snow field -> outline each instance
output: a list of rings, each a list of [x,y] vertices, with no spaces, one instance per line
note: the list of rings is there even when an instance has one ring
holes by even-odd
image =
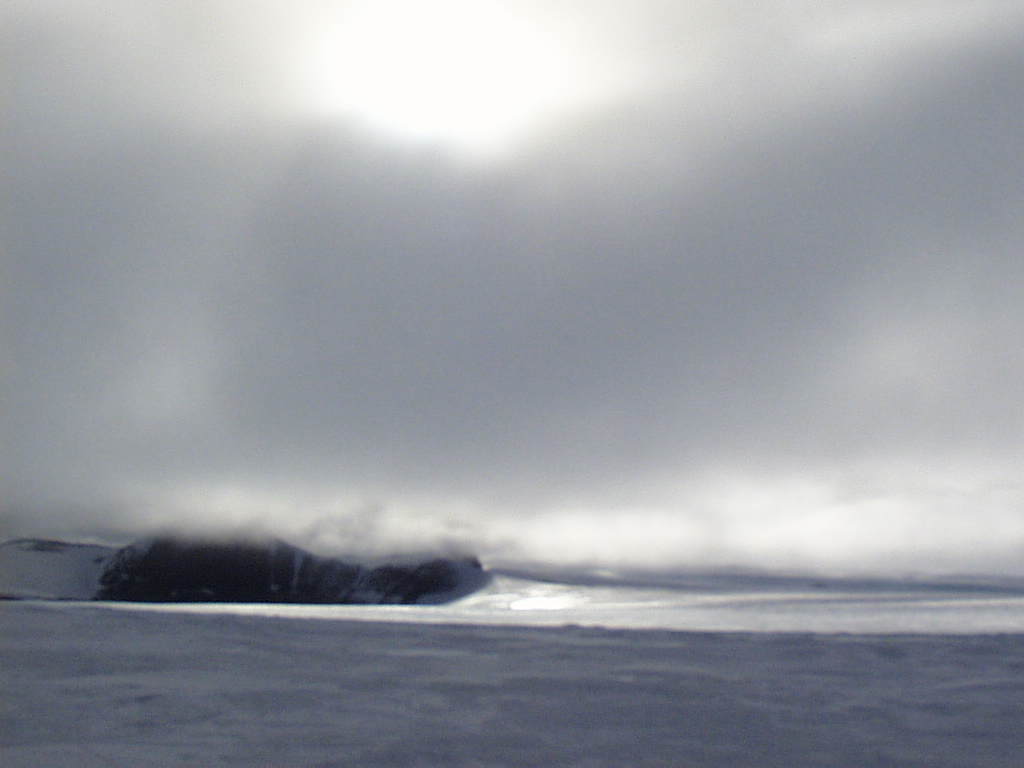
[[[295,765],[300,766],[384,765],[947,766],[1020,766],[1024,754],[1024,635],[850,635],[609,630],[600,628],[314,620],[255,615],[119,610],[83,603],[7,602],[0,604],[0,763],[9,766]]]

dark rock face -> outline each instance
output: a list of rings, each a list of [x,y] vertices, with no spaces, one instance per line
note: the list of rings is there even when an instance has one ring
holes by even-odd
[[[100,588],[94,599],[102,600],[148,602],[255,602],[321,604],[410,604],[420,602],[445,602],[477,590],[488,578],[476,558],[460,560],[435,559],[418,565],[391,565],[369,568],[315,555],[280,541],[265,543],[239,542],[228,543],[192,541],[163,537],[121,548],[100,577]]]

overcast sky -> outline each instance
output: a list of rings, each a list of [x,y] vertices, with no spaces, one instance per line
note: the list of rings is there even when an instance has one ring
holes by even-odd
[[[760,567],[837,572],[1024,572],[1024,2],[925,0],[662,2],[651,0],[291,2],[8,0],[0,11],[3,58],[3,498],[6,534],[105,534],[174,526],[254,526],[325,551],[410,549],[446,543],[475,550],[491,563],[534,561],[614,567]]]

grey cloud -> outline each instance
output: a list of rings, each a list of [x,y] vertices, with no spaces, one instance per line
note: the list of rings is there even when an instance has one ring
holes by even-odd
[[[758,68],[730,45],[719,72],[697,89],[686,81],[581,118],[574,132],[535,143],[506,163],[471,165],[428,147],[403,148],[321,120],[230,122],[211,132],[169,115],[125,118],[137,86],[115,85],[102,109],[61,98],[79,82],[48,40],[79,39],[75,61],[104,70],[115,65],[87,46],[93,27],[62,27],[49,19],[15,30],[19,108],[6,173],[7,376],[5,493],[9,507],[28,510],[115,505],[131,483],[310,482],[383,498],[423,494],[531,510],[566,499],[596,505],[653,479],[721,470],[813,474],[891,457],[926,462],[963,452],[1010,467],[1019,456],[1024,211],[1024,46],[1006,31],[960,39],[954,52],[934,36],[903,62],[888,61],[883,82],[846,93],[840,77]],[[59,101],[69,121],[106,121],[111,128],[59,142],[33,125],[53,118]],[[657,3],[632,31],[640,40],[657,42]],[[754,35],[740,24],[704,21],[715,34]],[[671,71],[670,33],[650,60]],[[181,80],[156,81],[179,104]],[[775,19],[772,35],[791,34]]]

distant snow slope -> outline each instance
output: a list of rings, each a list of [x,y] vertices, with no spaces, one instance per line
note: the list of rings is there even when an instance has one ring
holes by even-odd
[[[92,544],[79,544],[39,539],[19,539],[0,543],[0,597],[85,600],[92,599],[98,590],[101,576],[116,554],[119,548]]]
[[[1024,635],[851,635],[694,633],[565,627],[466,626],[289,619],[226,614],[194,615],[173,608],[116,610],[93,603],[7,602],[0,605],[0,762],[5,766],[387,766],[787,766],[880,766],[1016,768],[1024,764]],[[419,610],[394,606],[395,616]]]

